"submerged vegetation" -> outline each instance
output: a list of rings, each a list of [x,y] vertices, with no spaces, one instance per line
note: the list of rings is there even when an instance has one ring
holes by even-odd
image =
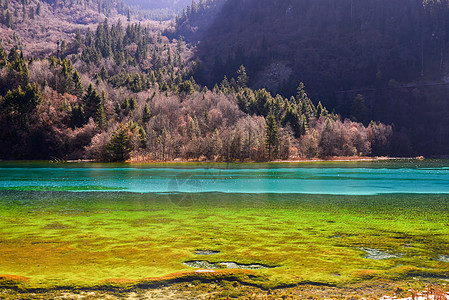
[[[0,299],[75,298],[104,299],[150,297],[156,292],[159,297],[275,299],[332,297],[336,299],[376,298],[394,289],[396,296],[411,294],[425,282],[447,281],[449,274],[449,206],[443,168],[437,161],[438,175],[426,177],[428,168],[389,162],[373,171],[369,165],[365,173],[333,171],[311,172],[307,175],[272,172],[272,168],[289,168],[289,163],[248,164],[248,173],[227,162],[256,162],[323,158],[410,155],[436,146],[432,153],[442,153],[447,146],[445,87],[433,88],[445,74],[449,37],[448,0],[374,1],[348,0],[336,1],[286,0],[276,1],[202,0],[191,3],[172,23],[161,20],[173,12],[158,6],[165,4],[181,5],[187,0],[128,0],[132,7],[119,0],[0,0],[0,160],[52,160],[52,164],[4,162],[0,166]],[[109,162],[155,162],[143,177],[133,172],[142,166],[121,164],[65,164],[60,161],[82,159]],[[170,161],[175,168],[192,168],[191,161],[209,161],[190,173],[164,171],[162,178],[156,173]],[[417,167],[423,170],[415,177],[392,178],[383,168],[406,170]],[[148,13],[159,21],[145,20],[145,13],[136,13],[136,6],[151,5],[161,10]],[[201,167],[218,169],[212,183]],[[323,162],[300,166],[313,169],[337,162]],[[423,82],[435,90],[424,95],[420,86]],[[431,286],[428,290],[440,297],[445,290]],[[236,168],[236,172],[220,172],[224,165]],[[332,189],[327,195],[292,194],[320,192]],[[421,194],[392,194],[412,190]],[[220,180],[221,192],[205,192],[200,189],[216,191]],[[369,184],[363,177],[375,174]],[[358,169],[368,166],[357,162]],[[14,179],[10,170],[19,172]]]
[[[195,199],[186,207],[177,205],[187,195],[179,194],[97,193],[85,193],[26,191],[0,191],[0,210],[2,214],[0,235],[3,273],[25,276],[29,280],[19,283],[25,287],[80,286],[97,286],[109,281],[110,285],[137,284],[151,286],[151,280],[163,280],[160,276],[173,273],[174,278],[186,276],[193,280],[226,276],[241,283],[267,288],[310,283],[332,286],[344,286],[362,281],[390,280],[404,283],[412,277],[429,278],[446,278],[449,273],[449,264],[440,258],[447,253],[448,231],[444,228],[449,216],[445,195],[405,195],[349,196],[278,194],[220,194],[204,193],[191,195]],[[235,262],[247,268],[272,267],[258,270],[229,270],[198,273],[198,266],[189,267],[184,264],[193,261],[203,261],[220,266],[220,262]],[[207,249],[213,253],[206,256],[197,249]],[[179,271],[192,272],[177,275]],[[52,205],[46,205],[51,197]]]

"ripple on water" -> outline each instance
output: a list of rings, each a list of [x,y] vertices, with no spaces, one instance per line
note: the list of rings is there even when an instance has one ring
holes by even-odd
[[[357,248],[367,253],[365,256],[365,258],[369,259],[380,260],[398,258],[402,257],[401,256],[397,254],[390,253],[381,251],[377,249],[369,248]]]
[[[207,250],[197,250],[193,253],[196,255],[213,255],[221,253],[219,252],[221,251]]]
[[[449,263],[449,255],[440,255],[438,260],[439,260],[443,262]]]
[[[185,261],[184,264],[191,267],[195,268],[208,269],[244,269],[253,270],[262,269],[273,268],[276,266],[270,266],[259,264],[241,264],[234,262],[214,262],[216,263],[205,261]]]

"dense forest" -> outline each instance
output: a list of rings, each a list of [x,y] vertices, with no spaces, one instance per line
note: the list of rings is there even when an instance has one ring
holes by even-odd
[[[182,159],[227,161],[288,159],[306,157],[389,155],[405,156],[424,155],[446,155],[449,151],[449,102],[447,98],[449,91],[449,1],[419,0],[368,1],[346,0],[335,2],[320,0],[239,1],[235,0],[195,0],[175,18],[171,27],[160,21],[135,22],[142,18],[120,0],[0,0],[0,31],[2,35],[0,57],[0,125],[1,159],[76,159],[83,158],[110,161],[130,159],[149,160],[167,160]]]
[[[298,81],[304,82],[311,97],[320,100],[329,108],[352,120],[363,122],[366,126],[372,119],[395,125],[396,131],[403,133],[403,156],[415,153],[430,154],[447,154],[449,150],[449,120],[442,112],[449,110],[449,101],[445,98],[449,91],[445,77],[449,71],[449,3],[445,0],[385,0],[377,1],[355,0],[330,1],[320,0],[281,0],[277,1],[259,0],[203,0],[190,6],[177,20],[173,36],[182,35],[187,42],[198,43],[197,53],[201,63],[195,74],[196,81],[211,87],[225,76],[231,76],[240,65],[244,65],[250,78],[249,86],[256,89],[263,87],[272,92],[288,97],[295,95]]]
[[[315,104],[306,94],[303,84],[299,84],[296,95],[291,97],[273,96],[264,89],[253,90],[247,87],[249,78],[244,67],[240,66],[232,77],[224,79],[210,90],[197,84],[191,75],[198,66],[197,62],[185,61],[186,45],[182,40],[170,40],[139,24],[122,25],[120,21],[111,25],[106,19],[94,29],[77,33],[72,41],[58,48],[55,56],[43,58],[24,57],[23,52],[13,48],[0,50],[0,143],[0,159],[95,159],[107,161],[121,161],[130,159],[161,160],[185,159],[230,161],[287,159],[291,158],[366,155],[385,155],[394,151],[392,127],[372,122],[368,126],[347,120],[342,122],[337,114],[331,113],[320,103]]]
[[[171,20],[175,18],[180,11],[184,8],[191,4],[193,2],[190,0],[124,0],[125,4],[130,8],[132,13],[137,16],[141,20],[147,19],[158,20]]]
[[[115,13],[124,15],[128,13],[128,7],[120,0],[41,0],[28,0],[16,1],[0,0],[0,23],[1,23],[9,28],[14,28],[18,24],[30,19],[30,20],[34,20],[36,16],[40,16],[41,15],[43,3],[46,3],[53,7],[57,7],[69,9],[76,9],[78,6],[85,10],[90,9],[99,13],[109,16]]]
[[[135,6],[145,10],[164,9],[168,9],[172,11],[179,11],[186,7],[192,3],[192,0],[125,0],[125,3],[130,6]]]

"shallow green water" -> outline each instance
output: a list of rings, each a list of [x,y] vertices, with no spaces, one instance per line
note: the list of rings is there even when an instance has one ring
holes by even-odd
[[[257,284],[267,285],[288,284],[308,281],[337,284],[376,277],[396,279],[415,275],[449,277],[449,161],[395,161],[395,162],[271,164],[246,164],[240,165],[208,164],[136,165],[20,163],[6,162],[0,164],[0,274],[28,276],[35,285],[96,284],[102,280],[113,278],[137,279],[167,275],[173,272],[196,269],[183,264],[190,261],[207,262],[200,265],[234,266],[252,264],[276,267],[256,271],[263,276]],[[213,253],[201,256],[202,251]]]

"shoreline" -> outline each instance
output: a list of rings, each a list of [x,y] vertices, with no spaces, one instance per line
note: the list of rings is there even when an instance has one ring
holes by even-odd
[[[362,162],[379,161],[412,160],[424,160],[424,157],[420,156],[416,157],[390,157],[384,156],[378,157],[356,156],[335,156],[337,157],[319,158],[303,158],[282,160],[260,161],[254,161],[250,160],[242,161],[232,161],[228,162],[226,161],[204,160],[182,159],[178,159],[162,161],[156,160],[130,160],[125,162],[135,164],[141,164],[164,163],[170,164],[179,163],[209,163],[232,164],[256,164],[285,163],[302,163],[325,162]]]
[[[433,278],[405,278],[398,280],[376,278],[340,285],[332,285],[309,282],[299,283],[295,285],[271,287],[262,287],[240,280],[238,275],[229,270],[220,276],[210,276],[214,272],[181,272],[157,278],[151,278],[139,280],[115,279],[104,281],[100,285],[86,286],[74,286],[27,287],[25,283],[27,279],[14,276],[0,275],[0,299],[89,299],[93,300],[106,299],[196,299],[206,300],[215,299],[297,299],[331,299],[336,300],[359,299],[372,300],[379,299],[383,300],[400,299],[406,300],[431,299],[436,295],[449,298],[448,286],[445,280]],[[431,298],[417,298],[422,295],[427,295]]]
[[[181,159],[179,158],[171,160],[141,160],[133,159],[122,162],[106,162],[89,159],[83,159],[60,161],[55,162],[78,163],[111,163],[146,164],[184,164],[195,163],[214,164],[212,163],[221,164],[261,164],[284,163],[298,163],[333,162],[364,162],[387,161],[414,160],[421,161],[425,160],[424,156],[411,157],[394,157],[382,156],[378,157],[356,156],[336,156],[338,157],[320,158],[303,158],[283,160],[259,161],[246,160],[244,161],[224,161],[193,159]]]
[[[58,159],[48,160],[35,160],[31,159],[21,160],[16,160],[0,159],[0,163],[11,162],[17,162],[30,163],[34,162],[59,163],[87,163],[110,164],[149,164],[147,165],[155,164],[203,164],[233,164],[237,165],[254,164],[285,164],[290,163],[294,164],[309,163],[344,162],[367,162],[390,161],[408,161],[443,160],[449,160],[448,157],[426,157],[421,156],[411,157],[399,157],[379,156],[375,157],[363,156],[334,156],[336,157],[320,158],[301,158],[284,160],[258,161],[251,160],[239,161],[240,160],[232,161],[202,160],[203,159],[184,159],[178,158],[170,160],[142,160],[132,159],[121,162],[114,162],[102,161],[91,159],[74,159],[62,160]]]

